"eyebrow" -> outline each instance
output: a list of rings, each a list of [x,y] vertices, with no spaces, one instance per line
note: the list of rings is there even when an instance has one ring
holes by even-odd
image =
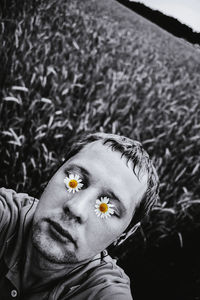
[[[83,167],[79,166],[75,164],[70,164],[72,165],[66,166],[65,171],[69,171],[70,169],[74,169],[79,171],[80,172],[84,175],[88,177],[90,177],[91,176],[89,172]]]
[[[121,199],[120,201],[120,199],[113,191],[109,191],[107,192],[110,197],[115,199],[116,201],[117,199],[117,203],[118,201],[121,207],[122,207],[122,211],[125,212],[127,212],[127,209],[123,203]]]

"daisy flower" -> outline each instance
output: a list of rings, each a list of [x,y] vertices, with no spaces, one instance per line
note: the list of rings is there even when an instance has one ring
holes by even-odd
[[[73,193],[77,192],[82,188],[83,184],[81,183],[82,181],[82,179],[80,179],[79,175],[75,174],[70,174],[69,177],[65,177],[64,182],[68,192],[72,192]]]
[[[114,215],[114,211],[112,207],[114,207],[114,205],[113,204],[109,204],[109,198],[107,197],[101,197],[101,200],[97,199],[96,201],[95,208],[95,212],[97,216],[103,218],[107,218],[111,216],[113,213]]]

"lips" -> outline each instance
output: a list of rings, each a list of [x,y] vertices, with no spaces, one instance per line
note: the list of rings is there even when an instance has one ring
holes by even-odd
[[[72,237],[71,235],[67,230],[60,226],[61,225],[51,220],[48,220],[49,223],[53,226],[56,231],[64,237],[71,241],[73,243],[75,243],[75,241]]]

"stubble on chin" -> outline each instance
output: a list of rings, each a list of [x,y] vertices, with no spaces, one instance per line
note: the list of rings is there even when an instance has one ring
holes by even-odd
[[[32,225],[32,243],[34,247],[39,253],[41,256],[47,260],[52,263],[61,264],[73,264],[78,262],[74,252],[69,251],[65,250],[54,240],[53,239],[43,227],[43,222],[37,222]]]

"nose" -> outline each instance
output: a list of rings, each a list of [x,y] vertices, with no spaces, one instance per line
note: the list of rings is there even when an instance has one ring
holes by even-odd
[[[69,199],[64,203],[63,208],[66,215],[68,219],[71,219],[81,224],[86,222],[90,213],[91,213],[93,208],[95,205],[95,201],[97,197],[97,193],[94,190],[90,189],[91,190],[87,189],[75,193],[71,195]]]

